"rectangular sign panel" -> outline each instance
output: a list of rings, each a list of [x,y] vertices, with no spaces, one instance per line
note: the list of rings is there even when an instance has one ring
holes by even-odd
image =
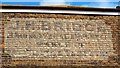
[[[27,58],[46,59],[57,59],[65,60],[65,59],[69,60],[73,59],[79,60],[77,59],[84,60],[107,60],[109,55],[113,55],[114,54],[113,45],[112,39],[111,26],[104,24],[106,23],[102,20],[91,20],[83,19],[78,20],[72,19],[63,19],[45,18],[11,18],[9,22],[6,24],[5,25],[5,32],[6,40],[5,38],[6,44],[6,48],[7,46],[10,51],[10,53],[13,57],[18,58],[22,57]]]

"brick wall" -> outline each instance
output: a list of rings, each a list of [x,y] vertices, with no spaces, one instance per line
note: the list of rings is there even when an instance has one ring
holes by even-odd
[[[54,14],[50,14],[22,13],[2,13],[3,19],[7,19],[7,22],[3,21],[5,25],[4,24],[5,32],[5,52],[11,55],[14,62],[10,63],[13,64],[25,64],[46,65],[101,65],[99,66],[105,65],[118,66],[119,64],[119,48],[118,50],[119,42],[118,44],[119,38],[118,40],[119,32],[119,26],[118,16],[103,16],[83,15],[72,15]],[[44,61],[39,61],[42,60]]]

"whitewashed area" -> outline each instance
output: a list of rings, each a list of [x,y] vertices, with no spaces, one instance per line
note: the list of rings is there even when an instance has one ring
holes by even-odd
[[[5,47],[6,53],[9,53],[13,58],[17,59],[22,58],[22,60],[29,59],[35,59],[56,60],[78,60],[76,59],[83,60],[107,60],[110,55],[114,55],[113,44],[112,39],[111,26],[106,24],[105,23],[103,20],[97,20],[77,19],[78,20],[72,19],[65,19],[43,18],[11,18],[9,23],[6,23],[5,26]]]

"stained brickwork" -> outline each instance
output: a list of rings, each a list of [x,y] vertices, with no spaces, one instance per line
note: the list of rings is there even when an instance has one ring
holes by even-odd
[[[18,13],[2,13],[3,19],[7,19],[7,21],[3,21],[5,25],[4,24],[5,34],[5,52],[11,55],[13,60],[12,64],[25,64],[46,65],[79,65],[77,66],[84,65],[98,65],[103,66],[101,65],[118,66],[119,64],[119,55],[119,51],[118,47],[119,45],[118,41],[119,41],[118,37],[119,35],[118,16],[107,16],[79,15],[72,15],[52,14],[46,14]]]

